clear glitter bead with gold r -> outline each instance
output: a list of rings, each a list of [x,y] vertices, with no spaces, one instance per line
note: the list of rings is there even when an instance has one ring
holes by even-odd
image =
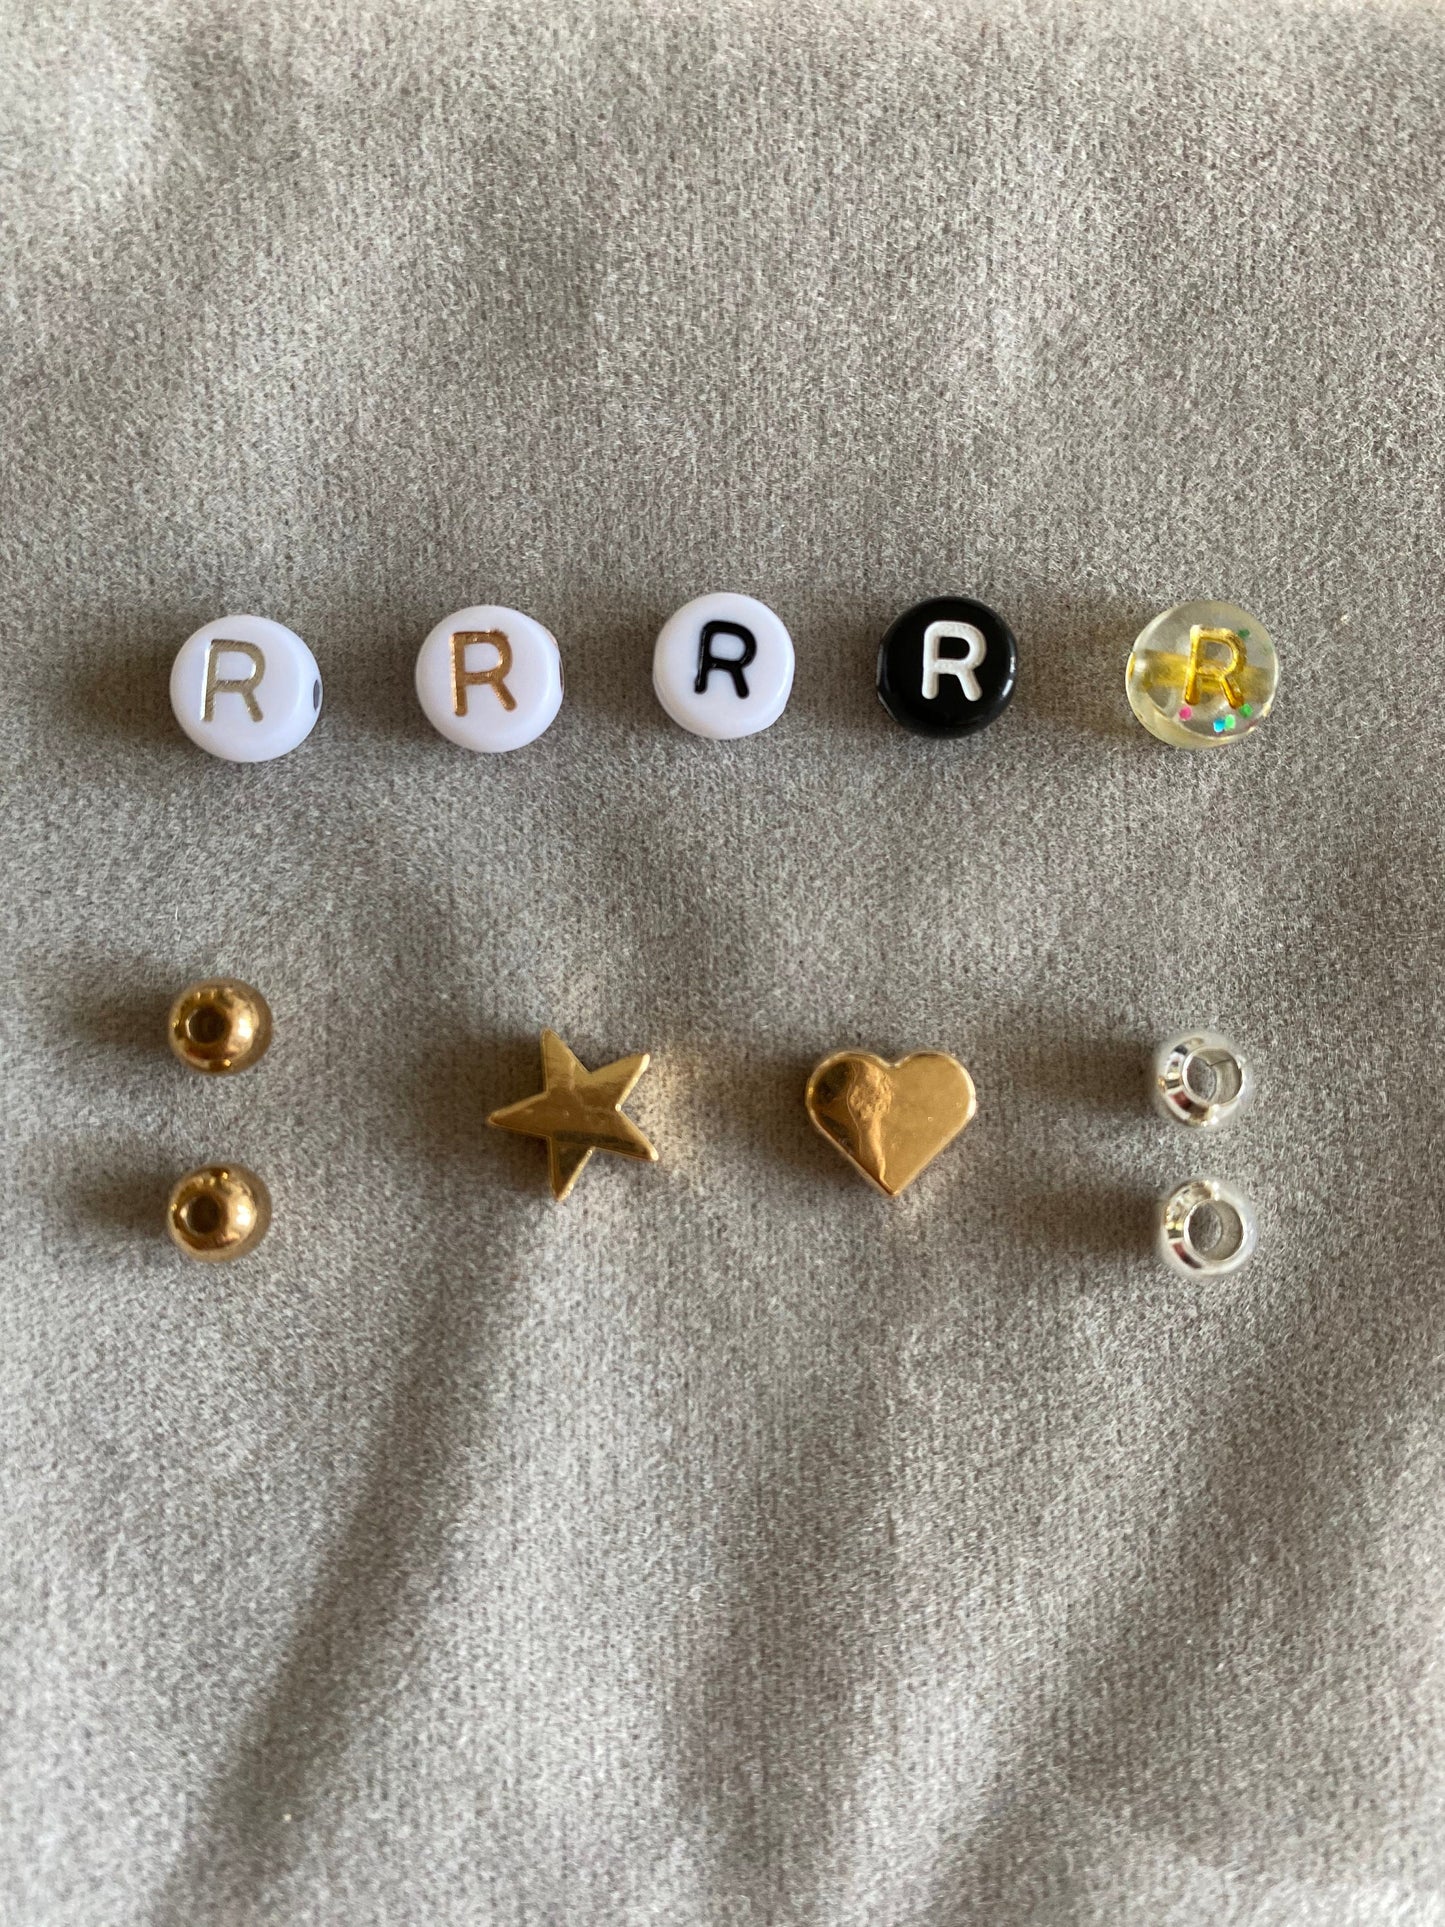
[[[1272,640],[1259,620],[1237,605],[1217,600],[1179,603],[1156,616],[1141,633],[1129,654],[1125,684],[1133,713],[1154,736],[1171,745],[1196,749],[1237,742],[1257,728],[1270,712],[1278,682],[1278,661]]]

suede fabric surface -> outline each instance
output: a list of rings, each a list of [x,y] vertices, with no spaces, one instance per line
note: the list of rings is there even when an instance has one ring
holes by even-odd
[[[1445,17],[1432,5],[682,0],[424,0],[9,0],[0,29],[3,250],[4,1219],[0,1255],[0,1915],[9,1927],[631,1927],[1376,1926],[1445,1922],[1441,1194]],[[1253,741],[1196,757],[1157,745],[1127,713],[1122,665],[1148,615],[1185,595],[1232,596],[1270,624],[1284,663],[1278,710]],[[320,726],[295,755],[248,769],[203,757],[169,716],[167,665],[187,633],[226,611],[273,615],[309,640],[326,680]],[[807,1068],[842,1047],[954,1050],[977,1080],[978,1119],[900,1201],[870,1193],[806,1122]],[[447,610],[493,600],[535,613],[562,642],[567,702],[540,743],[493,761],[445,745],[413,700],[415,650]],[[718,586],[763,597],[797,641],[795,696],[767,735],[715,745],[670,725],[650,693],[650,642],[673,607]],[[875,701],[876,640],[912,600],[976,593],[1020,636],[1020,695],[1002,721],[961,746],[907,737]],[[550,1202],[541,1147],[485,1129],[486,1112],[535,1089],[544,1024],[591,1062],[652,1050],[630,1110],[662,1152],[656,1169],[597,1158],[565,1207]],[[1152,1042],[1196,1020],[1233,1033],[1258,1065],[1253,1116],[1205,1147],[1151,1117],[1143,1079]],[[160,1230],[173,1176],[218,1155],[251,1161],[272,1184],[276,1223],[260,1253],[227,1270],[187,1267]],[[1202,1167],[1255,1195],[1261,1248],[1237,1280],[1185,1285],[1151,1255],[1151,1199]],[[218,1083],[184,1073],[162,1039],[173,992],[216,970],[252,979],[273,1001],[277,1041],[259,1069]]]

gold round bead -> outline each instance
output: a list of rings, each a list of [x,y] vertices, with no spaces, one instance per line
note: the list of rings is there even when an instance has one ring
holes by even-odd
[[[191,985],[176,999],[170,1011],[168,1035],[172,1050],[183,1063],[204,1073],[223,1074],[241,1071],[259,1061],[271,1042],[272,1018],[268,1004],[259,991],[237,979],[211,979]]]
[[[261,1241],[270,1225],[271,1199],[263,1179],[239,1163],[204,1166],[182,1177],[171,1192],[167,1210],[167,1229],[176,1246],[189,1257],[204,1262],[225,1262],[245,1255]]]

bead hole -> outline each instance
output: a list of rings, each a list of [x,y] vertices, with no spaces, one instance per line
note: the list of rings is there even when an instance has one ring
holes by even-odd
[[[187,1035],[193,1043],[205,1045],[217,1043],[226,1035],[228,1026],[224,1015],[213,1006],[203,1006],[191,1013],[186,1022]]]
[[[1199,1103],[1227,1105],[1239,1096],[1243,1082],[1243,1073],[1237,1060],[1223,1050],[1190,1052],[1182,1069],[1182,1080],[1189,1094]]]
[[[1213,1263],[1226,1260],[1239,1250],[1244,1238],[1244,1227],[1239,1215],[1231,1206],[1212,1201],[1196,1205],[1189,1214],[1184,1227],[1186,1240],[1197,1256]]]
[[[1214,1099],[1219,1083],[1217,1071],[1212,1063],[1196,1053],[1190,1055],[1184,1066],[1183,1080],[1189,1093],[1202,1103],[1209,1103]]]
[[[204,1194],[192,1200],[185,1207],[182,1214],[187,1230],[196,1236],[205,1237],[215,1234],[222,1222],[222,1209],[214,1197]]]

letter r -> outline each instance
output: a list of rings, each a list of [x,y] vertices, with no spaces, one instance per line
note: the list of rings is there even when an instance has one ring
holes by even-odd
[[[922,697],[932,701],[939,694],[939,679],[946,674],[957,679],[967,700],[977,703],[982,700],[983,692],[976,673],[988,650],[984,634],[973,624],[960,621],[940,620],[928,624],[923,638]],[[967,649],[963,656],[940,656],[939,643],[945,640],[966,641]]]
[[[708,690],[710,676],[715,668],[731,676],[738,698],[746,701],[749,691],[744,671],[758,653],[755,635],[742,624],[728,620],[710,620],[704,624],[701,631],[695,693],[702,694]],[[743,644],[739,655],[718,656],[713,654],[712,646],[714,637],[728,635],[738,639]]]
[[[253,643],[217,637],[207,644],[201,721],[214,722],[214,706],[217,693],[234,693],[242,697],[251,720],[257,723],[263,722],[263,713],[253,693],[265,674],[265,658],[261,649]],[[249,676],[238,678],[222,678],[217,675],[218,658],[222,652],[231,652],[247,658],[253,667]]]
[[[513,650],[508,636],[500,630],[458,631],[452,634],[452,656],[454,712],[460,718],[467,714],[469,687],[486,686],[492,688],[506,712],[516,709],[516,700],[505,679],[513,666]],[[466,668],[466,653],[468,646],[485,644],[496,650],[497,662],[482,670]]]
[[[1189,705],[1198,704],[1202,691],[1211,689],[1222,692],[1231,709],[1238,709],[1244,701],[1243,689],[1237,680],[1240,672],[1247,666],[1247,654],[1239,635],[1229,628],[1194,625],[1190,633],[1190,647],[1183,699]],[[1203,653],[1207,644],[1226,650],[1228,660],[1222,662]]]

